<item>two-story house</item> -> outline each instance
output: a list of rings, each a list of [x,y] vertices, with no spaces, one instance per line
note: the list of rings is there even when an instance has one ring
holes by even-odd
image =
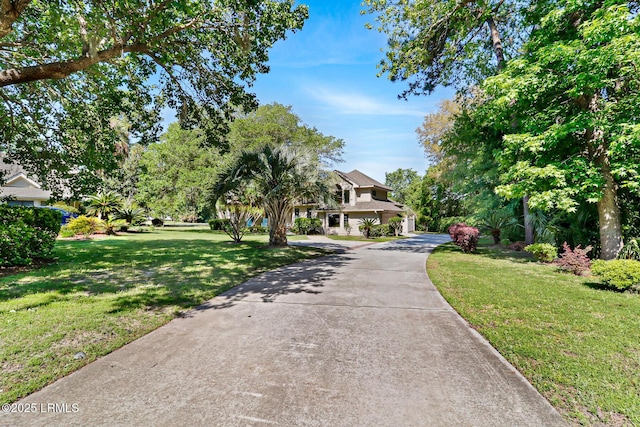
[[[319,207],[313,203],[301,203],[294,208],[294,219],[298,217],[319,218],[322,222],[326,234],[359,234],[358,227],[361,219],[368,218],[377,219],[377,224],[387,224],[391,217],[403,217],[403,233],[408,233],[415,230],[415,215],[401,204],[389,200],[388,195],[392,189],[357,170],[349,172],[334,171],[340,179],[336,185],[335,196],[338,206],[334,208]]]

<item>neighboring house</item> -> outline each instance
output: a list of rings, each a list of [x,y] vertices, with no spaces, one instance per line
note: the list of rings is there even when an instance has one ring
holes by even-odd
[[[392,189],[357,170],[346,173],[339,171],[335,171],[340,180],[336,186],[335,195],[339,206],[335,209],[318,207],[317,203],[302,202],[294,207],[294,220],[298,217],[319,218],[322,222],[325,233],[343,235],[350,234],[359,235],[358,227],[361,219],[368,218],[377,219],[377,224],[388,224],[389,219],[393,217],[403,217],[403,233],[409,233],[415,231],[415,214],[401,204],[388,200],[388,194]]]
[[[42,189],[41,187],[23,168],[16,164],[11,164],[5,163],[0,157],[0,200],[9,197],[7,204],[17,206],[42,206],[51,196],[51,192]]]

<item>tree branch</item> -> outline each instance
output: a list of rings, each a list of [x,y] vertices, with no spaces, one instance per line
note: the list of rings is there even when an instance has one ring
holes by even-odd
[[[0,39],[9,34],[12,30],[12,25],[20,16],[31,2],[33,0],[0,0]]]
[[[144,44],[133,44],[128,46],[116,45],[108,49],[97,52],[95,56],[88,57],[86,56],[62,62],[55,62],[46,64],[15,69],[0,70],[0,87],[46,79],[60,79],[87,68],[97,63],[108,61],[125,53],[136,52],[146,52],[150,49]]]

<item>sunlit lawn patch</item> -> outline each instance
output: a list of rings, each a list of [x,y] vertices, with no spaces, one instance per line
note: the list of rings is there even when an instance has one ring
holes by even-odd
[[[529,255],[484,246],[479,248],[479,254],[464,254],[450,243],[437,249],[429,258],[427,266],[430,278],[447,300],[476,329],[485,336],[500,353],[523,373],[540,392],[569,420],[585,424],[640,425],[640,295],[619,293],[601,289],[597,279],[558,272],[554,266],[536,263]]]
[[[155,232],[83,241],[59,241],[56,245],[57,263],[29,272],[0,277],[0,403],[9,402],[36,390],[102,355],[106,354],[164,324],[183,311],[199,304],[261,272],[306,258],[324,254],[322,250],[304,247],[267,248],[268,235],[247,235],[241,244],[232,244],[226,235],[203,230],[159,230]],[[87,354],[85,359],[77,360],[73,357],[78,351]]]

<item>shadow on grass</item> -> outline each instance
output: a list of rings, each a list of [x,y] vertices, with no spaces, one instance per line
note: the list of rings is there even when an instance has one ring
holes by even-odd
[[[142,308],[154,310],[172,306],[191,308],[227,290],[249,278],[276,267],[294,262],[306,257],[309,252],[317,256],[327,253],[320,250],[311,248],[266,248],[263,242],[248,241],[239,244],[201,239],[178,239],[120,240],[113,239],[101,241],[78,241],[60,242],[56,249],[60,259],[58,263],[30,273],[4,277],[0,279],[0,302],[16,300],[16,309],[30,308],[80,296],[112,298],[112,312],[124,311]],[[17,299],[30,296],[21,302]]]

